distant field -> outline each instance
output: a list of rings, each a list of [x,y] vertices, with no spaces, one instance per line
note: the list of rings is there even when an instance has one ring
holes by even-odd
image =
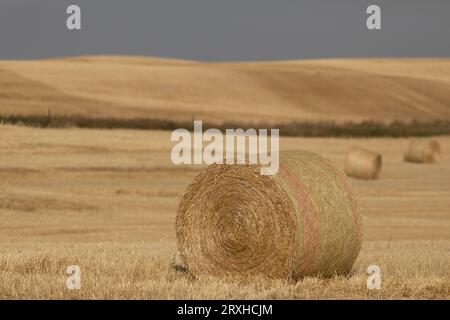
[[[216,123],[225,121],[285,123],[293,121],[330,121],[338,123],[349,121],[357,122],[366,120],[379,121],[401,120],[406,122],[415,119],[423,121],[450,120],[450,59],[411,59],[323,60],[245,63],[205,63],[164,59],[133,57],[80,57],[39,61],[0,61],[0,114],[46,114],[50,109],[54,114],[67,115],[75,114],[90,117],[138,118],[167,119],[177,121],[190,121],[194,118]]]
[[[201,166],[174,166],[170,161],[170,132],[131,130],[43,129],[0,125],[0,298],[146,298],[173,299],[206,298],[260,298],[264,299],[289,298],[450,298],[450,159],[445,151],[450,149],[450,137],[436,137],[445,153],[440,165],[423,165],[404,163],[402,153],[408,143],[407,139],[375,138],[371,139],[297,138],[281,138],[281,148],[310,150],[319,153],[342,167],[346,152],[351,146],[358,145],[383,153],[384,167],[379,181],[352,181],[361,200],[364,217],[363,247],[352,276],[327,279],[309,278],[296,282],[257,280],[247,281],[228,279],[193,279],[171,266],[176,250],[174,222],[178,202],[189,181],[200,171]],[[80,265],[82,272],[82,290],[70,291],[65,288],[66,267],[73,264]],[[365,269],[372,264],[380,265],[382,273],[382,290],[367,291]]]

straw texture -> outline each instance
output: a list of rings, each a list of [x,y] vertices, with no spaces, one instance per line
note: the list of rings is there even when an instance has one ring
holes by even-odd
[[[271,278],[294,279],[309,275],[327,275],[346,273],[350,271],[359,251],[361,243],[361,221],[360,212],[351,187],[345,174],[330,162],[313,153],[298,151],[280,152],[280,170],[276,176],[261,176],[258,165],[212,165],[195,177],[183,196],[178,209],[176,228],[179,252],[183,261],[194,276],[251,276],[260,275]]]
[[[439,163],[441,155],[441,150],[440,146],[438,142],[434,140],[412,140],[410,143],[408,148],[404,156],[404,160],[408,162],[419,163]]]
[[[345,171],[347,175],[355,178],[369,180],[378,179],[379,177],[382,166],[382,157],[380,154],[361,148],[351,148],[347,155],[346,162]]]

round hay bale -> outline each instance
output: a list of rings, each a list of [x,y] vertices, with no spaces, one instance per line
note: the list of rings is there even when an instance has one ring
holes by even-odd
[[[179,205],[176,222],[176,231],[179,251],[183,261],[194,276],[262,276],[270,278],[296,279],[304,276],[342,274],[350,271],[360,249],[361,241],[361,221],[360,212],[347,176],[333,164],[316,154],[300,151],[280,152],[280,168],[276,176],[260,176],[260,165],[211,165],[192,180]]]
[[[441,149],[439,143],[435,140],[429,140],[417,139],[411,141],[406,152],[404,156],[404,160],[408,162],[419,163],[439,163],[441,155]]]
[[[382,164],[382,156],[379,154],[365,149],[359,148],[351,148],[346,157],[346,162],[345,171],[347,175],[355,178],[369,180],[378,179],[381,170]]]

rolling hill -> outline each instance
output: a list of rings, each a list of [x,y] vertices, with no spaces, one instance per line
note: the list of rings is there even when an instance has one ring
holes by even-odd
[[[36,61],[0,61],[0,114],[41,114],[51,110],[53,114],[127,118],[139,117],[181,120],[201,119],[213,122],[232,121],[250,122],[255,121],[279,122],[332,120],[337,122],[371,120],[385,121],[418,119],[423,120],[450,119],[450,59],[357,59],[238,63],[205,63],[189,61],[140,57],[100,56],[88,56]]]

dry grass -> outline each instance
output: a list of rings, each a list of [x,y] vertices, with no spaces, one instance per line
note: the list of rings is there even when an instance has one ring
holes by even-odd
[[[175,243],[171,241],[160,241],[148,242],[96,242],[64,243],[45,242],[33,243],[25,242],[0,244],[0,298],[5,299],[191,299],[328,299],[345,298],[368,299],[449,299],[450,287],[448,241],[428,241],[366,242],[355,265],[354,274],[348,277],[338,276],[325,279],[313,277],[294,282],[256,278],[246,280],[229,278],[206,278],[194,279],[187,274],[174,268],[170,264],[175,247]],[[367,277],[364,272],[368,266],[375,263],[382,269],[382,290],[368,290],[366,286]],[[67,265],[79,265],[82,273],[81,290],[68,290],[65,286]]]
[[[403,162],[403,151],[409,146],[406,139],[377,139],[281,138],[281,149],[303,149],[319,153],[343,168],[349,146],[360,145],[383,154],[384,165],[381,180],[368,181],[351,180],[360,196],[365,215],[363,245],[352,276],[327,279],[307,278],[298,282],[271,281],[255,279],[244,282],[231,279],[194,279],[171,267],[176,244],[174,225],[177,205],[187,184],[201,169],[197,166],[174,167],[170,162],[170,133],[155,131],[56,129],[47,130],[0,126],[0,298],[162,298],[388,298],[450,298],[450,159],[444,151],[450,148],[450,137],[436,137],[444,152],[439,165],[419,165]],[[65,288],[66,266],[78,263],[82,271],[82,290],[70,291]],[[365,269],[371,264],[378,264],[382,271],[382,290],[367,291]]]

